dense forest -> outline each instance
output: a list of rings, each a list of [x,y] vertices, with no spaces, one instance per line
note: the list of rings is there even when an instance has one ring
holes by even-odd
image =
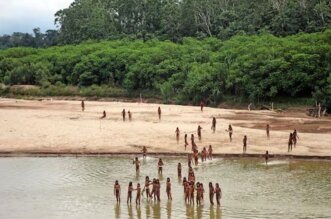
[[[0,49],[21,46],[28,46],[37,48],[58,45],[77,43],[87,40],[118,39],[125,38],[149,40],[147,39],[169,40],[179,43],[185,37],[193,37],[197,38],[214,37],[221,39],[227,39],[238,34],[256,34],[268,32],[276,36],[286,36],[303,32],[310,33],[322,31],[331,26],[331,2],[327,0],[256,0],[252,1],[242,0],[75,0],[69,7],[58,11],[55,15],[55,22],[59,28],[58,30],[48,30],[42,34],[38,28],[33,30],[33,34],[22,33],[0,36]]]
[[[67,95],[128,96],[142,92],[147,92],[160,96],[166,101],[181,103],[195,103],[203,99],[210,104],[217,104],[226,97],[233,96],[256,102],[272,101],[281,97],[293,98],[304,97],[313,98],[331,110],[331,2],[327,0],[258,0],[254,1],[240,0],[75,0],[69,7],[58,11],[55,15],[55,22],[59,29],[41,33],[39,28],[33,29],[33,34],[17,33],[0,37],[0,83],[11,85],[27,84],[40,86],[44,92],[39,95]],[[0,87],[0,95],[9,91]]]
[[[118,40],[106,40],[98,42],[89,41],[76,45],[56,46],[43,49],[23,48],[14,48],[0,51],[0,82],[11,85],[22,84],[38,85],[46,89],[68,85],[99,90],[101,95],[111,96],[111,88],[118,88],[128,94],[139,91],[148,90],[161,95],[164,100],[180,103],[188,102],[195,103],[203,99],[210,104],[216,104],[222,101],[223,95],[233,95],[246,98],[251,101],[270,101],[278,97],[313,97],[324,105],[331,107],[331,29],[320,33],[300,34],[284,37],[277,37],[268,33],[257,35],[237,35],[228,40],[222,40],[211,37],[203,39],[185,38],[179,43],[154,39],[148,41],[127,38]]]

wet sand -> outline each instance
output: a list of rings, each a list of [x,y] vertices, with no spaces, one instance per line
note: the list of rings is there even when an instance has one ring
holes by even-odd
[[[270,154],[309,156],[331,156],[331,117],[325,117],[321,119],[312,118],[305,115],[303,110],[283,112],[235,110],[213,108],[205,107],[203,113],[198,106],[187,106],[135,103],[111,102],[100,102],[86,101],[86,112],[81,112],[80,102],[55,100],[32,101],[0,98],[0,153],[85,153],[130,153],[139,152],[144,145],[151,153],[181,153],[190,152],[190,144],[185,151],[184,144],[184,133],[188,134],[188,142],[190,143],[190,135],[194,134],[199,150],[211,144],[215,153],[224,154],[242,154],[242,140],[244,135],[248,136],[247,154],[261,154],[268,150]],[[289,133],[297,128],[299,139],[297,145],[291,153],[287,153],[287,145]],[[133,120],[123,122],[121,112],[123,108],[132,112]],[[232,143],[230,141],[226,130],[230,122],[234,130]],[[202,126],[202,142],[198,142],[196,133],[198,124]],[[213,115],[217,118],[216,133],[212,133],[211,123]],[[271,125],[270,140],[267,140],[265,129],[266,122]],[[177,126],[181,132],[179,145],[176,143],[175,132]],[[162,118],[159,122],[157,110],[158,105],[162,110]],[[107,118],[100,121],[103,109],[107,111]]]

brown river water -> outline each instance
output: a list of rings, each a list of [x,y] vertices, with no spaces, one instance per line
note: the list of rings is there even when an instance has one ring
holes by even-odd
[[[136,174],[132,161],[133,157],[129,156],[116,157],[47,157],[42,158],[32,157],[22,157],[0,158],[0,218],[12,219],[23,218],[66,218],[70,219],[79,218],[110,218],[230,218],[331,218],[331,161],[303,160],[271,160],[267,166],[262,159],[230,159],[216,158],[194,168],[196,180],[203,183],[206,191],[202,206],[185,205],[182,182],[177,176],[177,163],[181,161],[183,168],[183,176],[187,176],[187,163],[185,157],[163,157],[164,169],[161,177],[157,172],[157,157],[148,157],[142,161],[140,173]],[[138,181],[143,185],[146,174],[151,178],[161,178],[161,203],[156,203],[142,198],[141,207],[134,204],[135,192],[133,194],[133,205],[127,205],[126,200],[128,183],[132,181],[135,188]],[[208,199],[208,182],[219,183],[223,194],[221,207],[211,206]],[[122,189],[121,204],[117,205],[113,192],[114,180],[119,180]],[[165,184],[167,176],[171,178],[173,200],[168,202],[165,190]]]

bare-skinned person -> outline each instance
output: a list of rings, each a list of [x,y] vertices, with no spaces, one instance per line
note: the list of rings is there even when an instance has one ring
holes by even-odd
[[[212,145],[209,145],[208,152],[208,157],[211,161],[213,157],[213,152]]]
[[[265,154],[265,158],[266,166],[268,164],[269,156],[269,154],[268,149]]]
[[[207,157],[207,150],[205,146],[202,151],[203,159],[203,161],[206,161]]]
[[[143,156],[143,158],[146,158],[147,150],[146,146],[143,146],[142,150]]]
[[[158,107],[158,117],[160,121],[161,119],[161,109],[162,108]]]
[[[99,118],[102,119],[106,118],[106,111],[103,111],[103,115]]]
[[[202,102],[201,100],[200,105],[201,112],[203,112],[204,104],[203,100]]]
[[[157,179],[156,182],[156,193],[157,199],[160,203],[161,199],[160,201],[160,195],[161,185],[159,181],[159,179]]]
[[[188,167],[191,168],[192,164],[192,155],[190,154],[188,154]]]
[[[288,141],[288,152],[292,151],[293,139],[293,135],[294,134],[290,133]]]
[[[136,190],[137,191],[136,198],[136,202],[135,200],[136,204],[136,205],[140,205],[141,195],[141,190],[140,183],[137,183],[137,188],[133,190]]]
[[[199,141],[201,141],[202,138],[201,133],[202,127],[199,125],[198,124],[197,133]]]
[[[131,204],[132,198],[132,193],[133,189],[132,182],[130,182],[128,188],[127,203],[128,205],[130,201],[130,205]]]
[[[184,176],[183,183],[184,191],[185,199],[185,203],[189,203],[190,196],[189,191],[189,180],[188,182]]]
[[[175,133],[176,133],[176,137],[177,145],[179,143],[180,131],[178,127],[177,127]]]
[[[197,167],[198,163],[198,154],[199,156],[198,150],[195,150],[193,155],[194,157],[195,164]]]
[[[246,153],[247,147],[247,136],[245,135],[243,139],[243,153]]]
[[[216,183],[215,190],[217,205],[220,206],[221,206],[221,201],[222,193],[221,188],[220,188],[218,183]]]
[[[138,157],[135,157],[135,158],[133,161],[134,166],[135,164],[136,172],[138,172],[140,168],[140,160],[139,162]]]
[[[189,184],[188,188],[189,186],[189,200],[191,205],[193,203],[194,206],[194,193],[195,189],[194,186],[194,182],[192,181],[190,181]]]
[[[116,200],[118,204],[120,201],[120,196],[121,190],[120,186],[118,182],[118,180],[116,180],[114,186],[114,195],[116,196]]]
[[[201,198],[202,193],[201,186],[199,182],[197,182],[196,185],[196,192],[197,190],[196,194],[197,192],[196,197],[196,201],[197,205],[200,205],[201,203],[202,196]]]
[[[152,181],[150,181],[148,176],[146,176],[145,179],[145,188],[147,200],[149,199],[150,196],[151,198],[151,194],[149,186],[150,186],[151,182]]]
[[[203,183],[200,183],[201,189],[201,199],[204,200],[204,195],[205,189],[204,191]]]
[[[129,109],[128,113],[129,121],[132,121],[132,114]]]
[[[185,145],[184,143],[185,149],[186,150],[188,144],[187,139],[187,134],[185,134],[184,139]]]
[[[156,189],[157,191],[156,179],[154,178],[152,182],[152,190],[150,194],[150,197],[154,199],[155,202],[156,198],[157,194],[155,193],[157,193]]]
[[[214,134],[216,130],[216,119],[217,118],[213,117],[212,122],[212,128]]]
[[[182,177],[182,168],[181,163],[178,163],[177,170],[179,179],[180,178]]]
[[[122,117],[123,121],[125,121],[126,115],[125,109],[123,109],[122,112]]]
[[[83,99],[81,102],[82,113],[83,112],[85,111],[85,103]]]
[[[266,131],[267,139],[271,138],[270,137],[270,126],[268,123],[266,126]]]
[[[293,132],[293,137],[292,135],[293,139],[293,146],[296,147],[297,139],[299,139],[296,128]]]
[[[161,174],[162,175],[163,166],[164,164],[161,158],[159,158],[158,165],[158,174]]]
[[[228,129],[229,137],[231,143],[232,141],[232,139],[233,129],[231,124],[229,124]]]
[[[170,179],[168,176],[166,184],[166,191],[168,199],[168,200],[172,200],[171,185]]]
[[[214,197],[215,190],[212,184],[212,182],[209,182],[209,194],[210,204],[213,205],[214,205],[213,199]]]

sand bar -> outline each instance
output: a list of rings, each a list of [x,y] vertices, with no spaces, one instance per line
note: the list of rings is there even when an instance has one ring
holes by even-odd
[[[185,152],[184,143],[184,134],[196,134],[197,126],[202,125],[202,142],[196,140],[199,150],[212,144],[214,153],[228,155],[242,153],[242,140],[244,135],[248,135],[248,143],[247,154],[262,154],[267,150],[272,154],[283,156],[288,155],[326,157],[331,157],[331,117],[326,117],[319,119],[306,116],[303,110],[291,110],[287,112],[280,113],[269,111],[255,111],[224,109],[205,107],[203,113],[197,106],[185,106],[139,103],[86,101],[86,112],[81,112],[80,101],[48,100],[43,101],[10,99],[0,98],[0,153],[7,154],[73,154],[77,153],[84,154],[98,154],[135,153],[140,151],[142,147],[146,146],[149,152],[168,154],[184,154],[190,151],[190,145]],[[289,133],[297,128],[299,137],[297,146],[291,153],[287,153],[287,144]],[[123,108],[132,112],[133,120],[122,122],[121,112]],[[228,133],[225,131],[231,122],[234,130],[233,141],[229,141]],[[211,131],[211,122],[214,115],[217,119],[216,134]],[[267,140],[265,129],[266,122],[270,124],[271,129],[270,133],[271,139]],[[175,134],[176,127],[180,129],[181,133],[179,145],[176,143]],[[159,122],[157,110],[158,105],[162,110],[162,118]],[[107,118],[100,121],[103,109],[107,111]]]

